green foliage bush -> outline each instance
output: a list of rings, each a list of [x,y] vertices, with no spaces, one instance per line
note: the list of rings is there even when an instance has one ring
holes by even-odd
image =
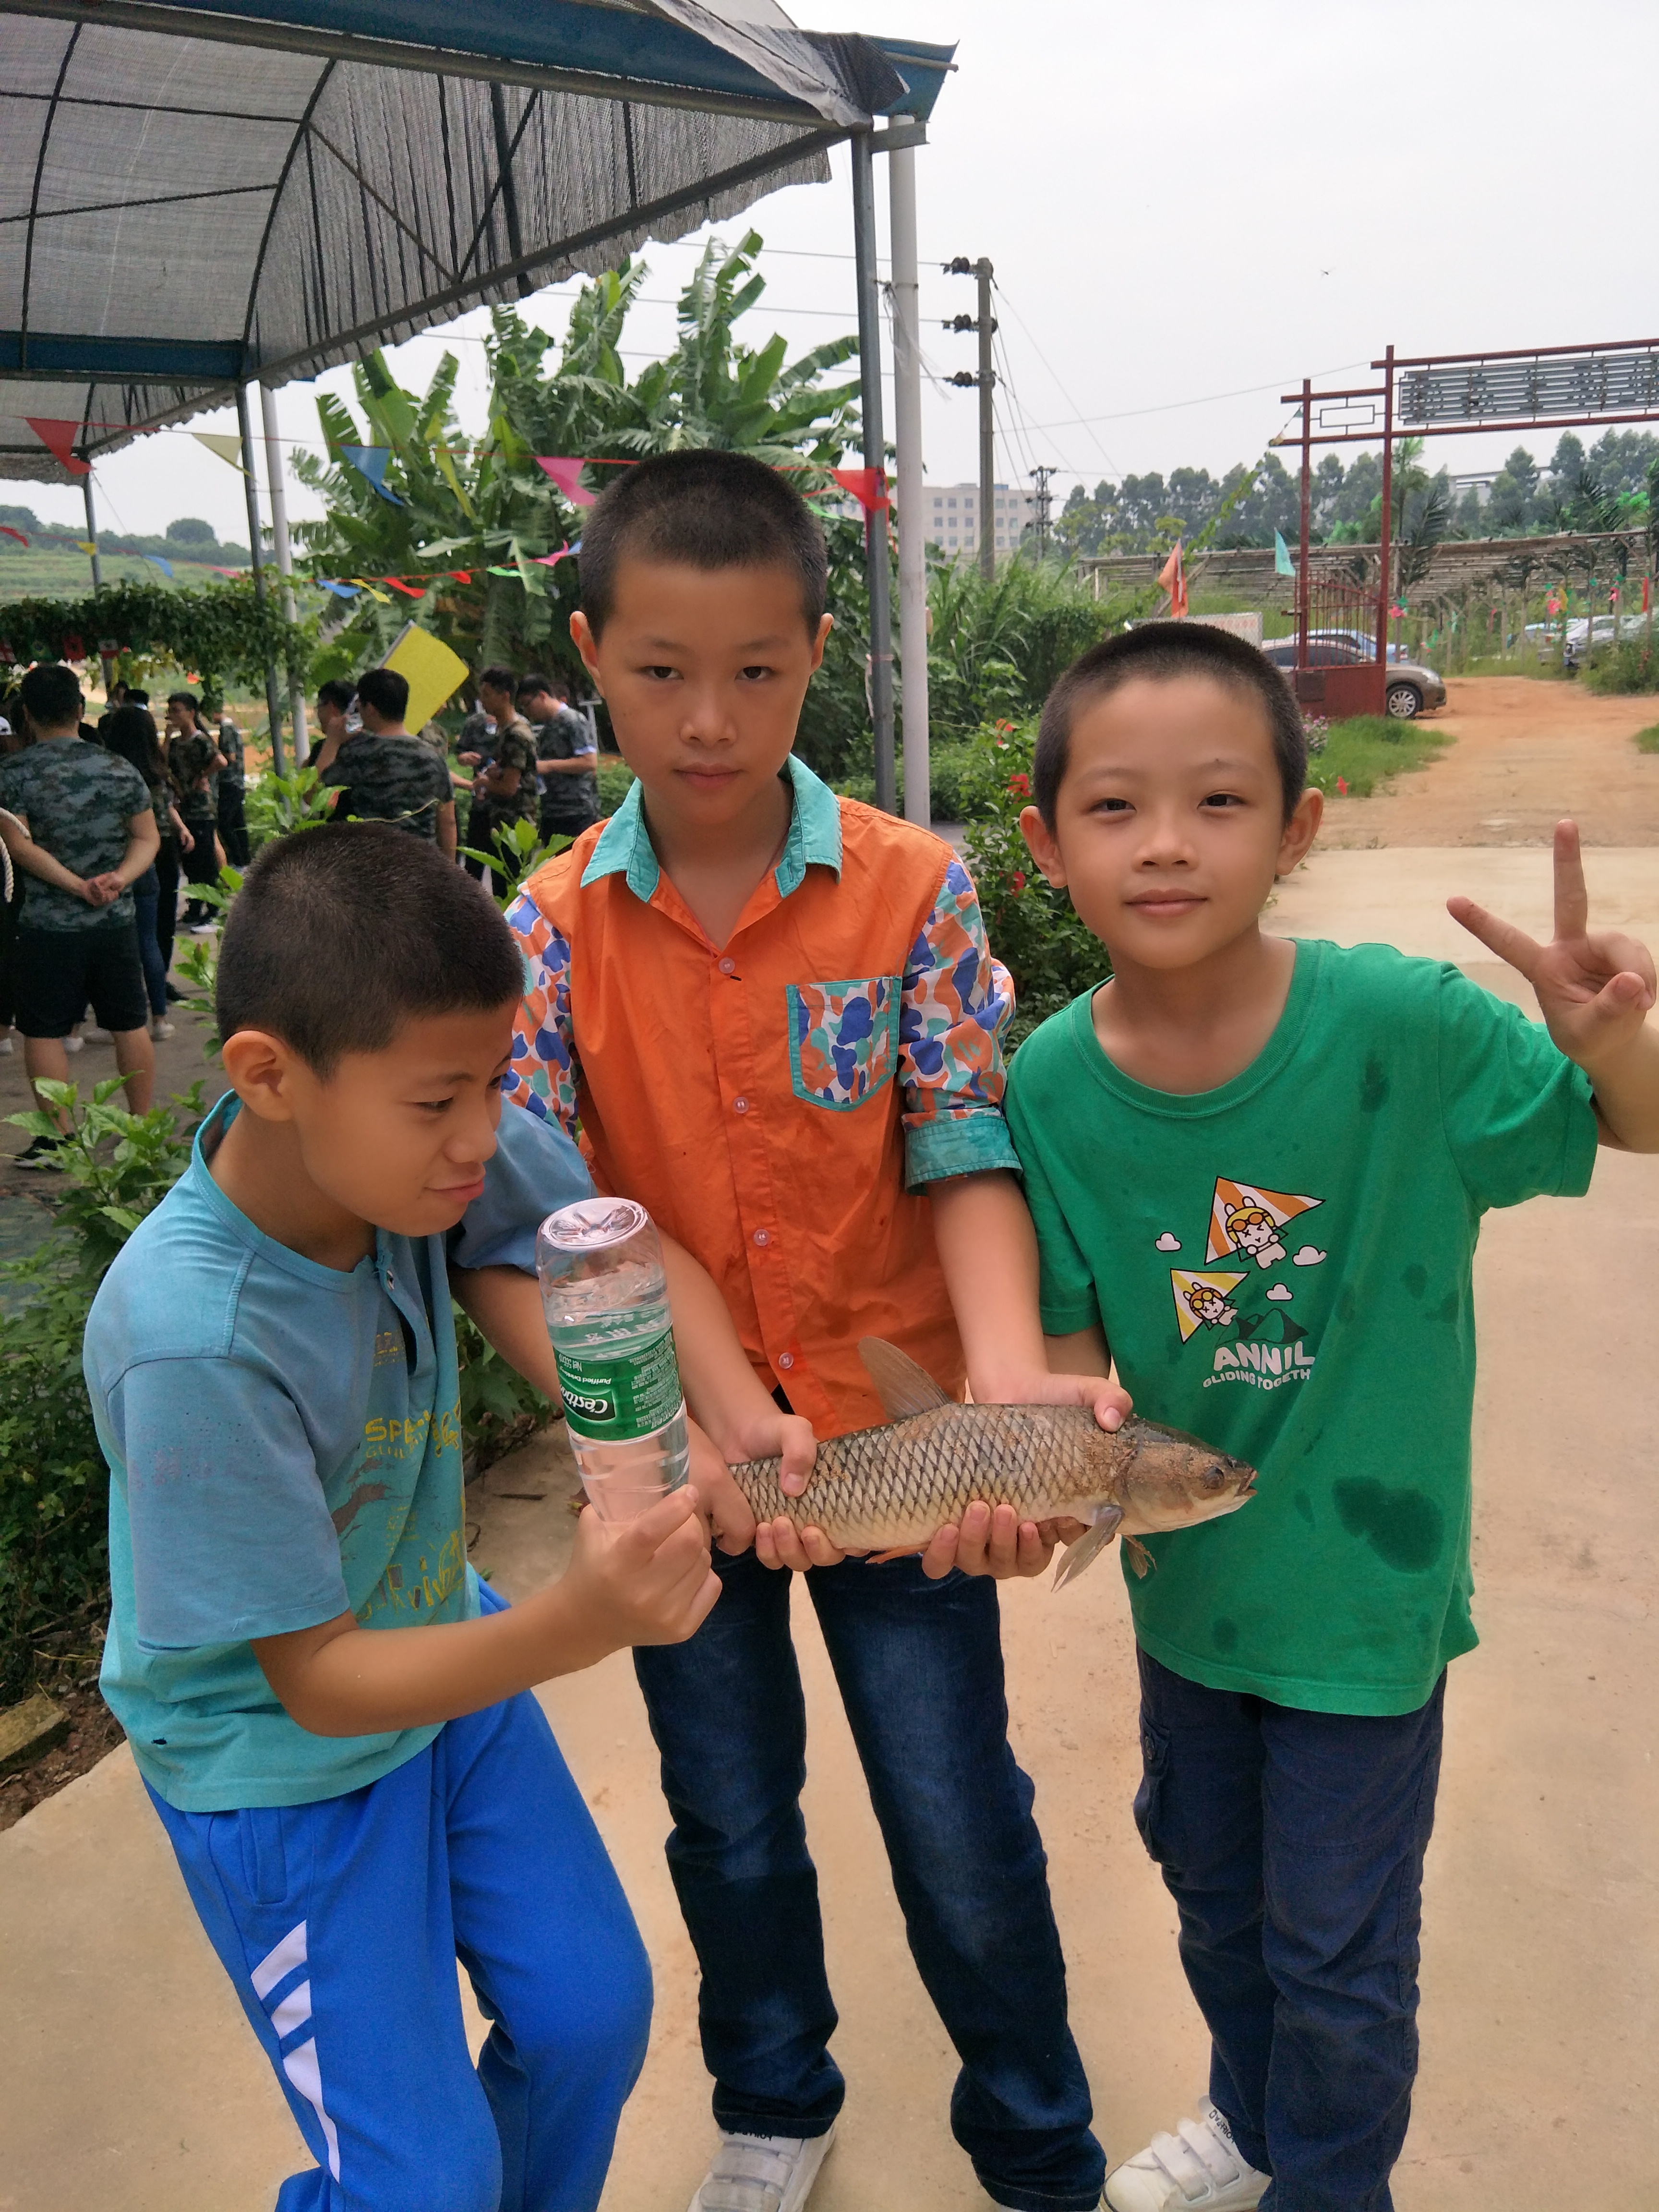
[[[1322,748],[1308,761],[1308,783],[1328,794],[1368,797],[1397,775],[1426,765],[1450,743],[1449,732],[1439,732],[1418,721],[1366,714],[1329,722]],[[1339,780],[1346,788],[1338,794]]]
[[[1598,647],[1589,665],[1583,670],[1581,680],[1590,692],[1602,696],[1617,696],[1659,692],[1659,654],[1650,636],[1625,638],[1607,647]]]

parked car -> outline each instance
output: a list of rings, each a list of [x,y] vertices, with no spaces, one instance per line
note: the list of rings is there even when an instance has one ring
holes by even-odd
[[[1425,665],[1402,660],[1388,665],[1384,698],[1387,714],[1398,719],[1411,719],[1443,706],[1448,696],[1442,676]],[[1374,643],[1364,649],[1335,635],[1310,635],[1307,665],[1314,668],[1357,665],[1375,659]],[[1273,665],[1289,672],[1297,665],[1296,640],[1273,641],[1262,648]]]
[[[1316,640],[1352,643],[1359,650],[1364,659],[1373,657],[1375,650],[1375,635],[1352,629],[1323,629],[1310,630],[1310,643]],[[1387,659],[1391,663],[1403,662],[1407,659],[1406,647],[1391,641],[1387,647]]]

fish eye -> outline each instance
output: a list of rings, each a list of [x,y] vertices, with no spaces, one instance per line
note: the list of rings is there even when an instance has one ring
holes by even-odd
[[[1206,1493],[1214,1494],[1225,1487],[1226,1477],[1220,1465],[1212,1465],[1200,1478],[1202,1486]]]

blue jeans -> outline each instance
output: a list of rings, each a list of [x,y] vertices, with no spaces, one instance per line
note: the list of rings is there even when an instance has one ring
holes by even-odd
[[[179,1812],[152,1793],[196,1908],[317,2163],[283,2183],[276,2212],[593,2212],[604,2185],[619,2114],[643,2061],[650,2010],[650,1970],[616,1875],[535,1698],[526,1693],[447,1724],[428,1747],[377,1782],[337,1798],[291,1807],[206,1814]],[[455,1972],[458,1956],[492,2026],[475,2069],[470,2058]]]
[[[159,885],[156,868],[153,864],[133,884],[137,933],[148,1002],[153,1017],[164,1018],[167,1009],[166,964],[158,941]]]
[[[1397,1717],[1346,1716],[1294,1709],[1193,1683],[1139,1652],[1144,1776],[1133,1805],[1137,1826],[1179,1909],[1182,1966],[1212,2038],[1210,2096],[1231,2125],[1240,2153],[1273,2178],[1262,2212],[1392,2212],[1389,2177],[1404,2141],[1418,2060],[1417,2013],[1422,1867],[1432,1824],[1441,1756],[1444,1676],[1420,1710]]]
[[[957,1574],[930,1583],[913,1557],[878,1566],[853,1560],[806,1577],[885,1844],[914,1960],[963,2063],[951,2100],[952,2130],[993,2199],[1019,2212],[1093,2212],[1104,2174],[1085,2075],[1067,2023],[1065,1972],[1032,1807],[1034,1790],[1009,1748],[995,1583]],[[723,1595],[692,1640],[635,1654],[674,1824],[667,1862],[701,1968],[700,2024],[718,2124],[734,2132],[811,2137],[828,2131],[843,2100],[843,2078],[826,2047],[838,2020],[826,1979],[817,1884],[798,1799],[805,1777],[805,1703],[789,1629],[790,1574],[715,1553]]]

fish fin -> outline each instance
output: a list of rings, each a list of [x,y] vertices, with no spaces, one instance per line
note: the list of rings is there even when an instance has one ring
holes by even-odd
[[[1138,1538],[1129,1534],[1123,1539],[1124,1548],[1129,1556],[1132,1566],[1138,1578],[1144,1579],[1149,1571],[1156,1566],[1157,1561]]]
[[[900,1420],[953,1404],[947,1393],[911,1358],[888,1340],[868,1335],[859,1341],[859,1353],[890,1420]]]
[[[1055,1575],[1054,1588],[1057,1590],[1089,1566],[1116,1534],[1124,1510],[1117,1504],[1105,1504],[1097,1509],[1091,1530],[1067,1550]]]

